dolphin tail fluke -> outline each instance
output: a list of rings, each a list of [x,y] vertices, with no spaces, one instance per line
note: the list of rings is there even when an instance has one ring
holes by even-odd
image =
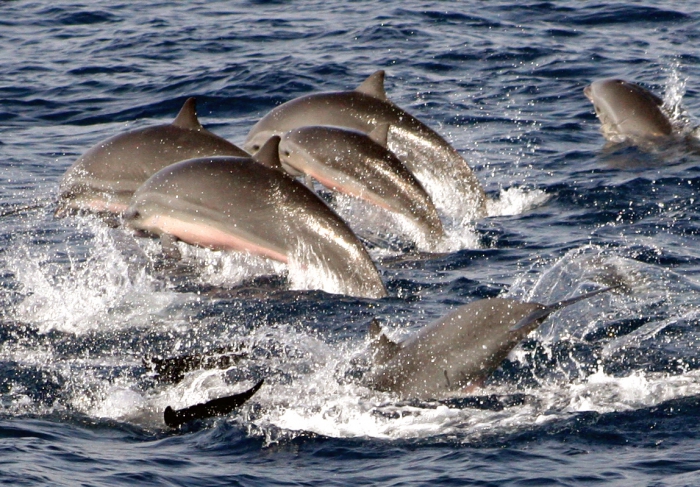
[[[236,408],[242,405],[247,401],[262,387],[264,380],[261,380],[250,389],[242,393],[216,399],[179,410],[173,410],[169,405],[164,412],[164,420],[167,426],[173,428],[177,428],[186,423],[195,420],[202,419],[229,414]]]
[[[516,331],[526,327],[531,324],[541,321],[552,313],[563,308],[574,304],[580,301],[588,299],[599,294],[604,293],[623,286],[622,284],[618,284],[593,291],[568,299],[557,302],[543,307],[543,308],[536,310],[519,320],[514,326],[510,328],[510,331]]]

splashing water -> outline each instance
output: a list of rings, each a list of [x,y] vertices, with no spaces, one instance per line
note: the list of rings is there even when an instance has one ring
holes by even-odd
[[[683,104],[683,99],[686,89],[687,77],[682,77],[680,73],[680,64],[676,61],[667,69],[668,75],[665,85],[665,90],[663,98],[664,102],[662,108],[668,115],[675,129],[680,133],[688,132],[691,121],[690,116],[685,108]]]
[[[18,245],[8,253],[7,265],[13,270],[24,297],[14,310],[12,319],[36,324],[43,334],[54,329],[68,332],[79,333],[94,329],[122,327],[148,323],[151,315],[163,312],[176,297],[174,293],[162,290],[155,280],[149,276],[139,256],[128,258],[124,256],[118,245],[125,240],[114,231],[94,220],[84,221],[85,229],[94,234],[88,242],[90,251],[84,260],[68,252],[67,262],[55,262],[49,253],[35,253],[30,245]]]

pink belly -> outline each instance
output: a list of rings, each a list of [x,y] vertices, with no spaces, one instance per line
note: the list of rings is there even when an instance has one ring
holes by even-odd
[[[216,250],[222,250],[243,251],[285,263],[289,263],[287,254],[268,247],[265,247],[245,239],[220,230],[220,229],[201,223],[186,222],[172,217],[161,215],[146,217],[141,224],[144,229],[171,235],[189,244],[195,245]]]

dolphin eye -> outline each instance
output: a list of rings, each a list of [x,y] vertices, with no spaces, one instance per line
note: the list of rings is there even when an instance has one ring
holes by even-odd
[[[284,150],[283,153],[285,157],[289,157],[291,155],[289,150]]]
[[[253,151],[257,151],[256,152],[260,149],[260,145],[256,145],[258,144],[252,146]]]

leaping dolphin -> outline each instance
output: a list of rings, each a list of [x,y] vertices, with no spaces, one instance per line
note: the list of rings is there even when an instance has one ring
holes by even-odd
[[[370,386],[378,390],[394,392],[405,398],[428,399],[437,399],[451,392],[460,391],[468,392],[471,388],[481,385],[498,367],[516,345],[555,311],[614,288],[608,287],[550,305],[522,302],[511,299],[495,298],[479,300],[460,307],[435,322],[426,326],[404,341],[397,344],[388,340],[375,320],[370,326],[371,344],[375,365],[368,377]]]
[[[283,167],[293,175],[303,174],[311,176],[328,188],[362,199],[387,210],[406,217],[421,231],[426,241],[432,243],[439,241],[444,235],[443,226],[431,199],[413,175],[393,153],[385,148],[388,126],[382,124],[369,135],[353,130],[339,127],[319,126],[308,126],[291,130],[282,136],[279,147],[280,159]]]
[[[242,251],[297,266],[304,273],[317,273],[322,276],[314,286],[329,292],[363,297],[378,298],[387,294],[374,264],[361,243],[347,225],[309,189],[286,174],[281,167],[278,155],[279,137],[272,137],[254,158],[228,157],[212,157],[186,160],[166,167],[149,178],[135,193],[124,218],[128,226],[152,234],[170,236],[190,244],[214,249]]]
[[[662,109],[663,100],[646,89],[636,84],[619,79],[605,79],[596,81],[584,88],[584,94],[593,103],[595,111],[601,123],[601,132],[606,139],[612,142],[621,142],[631,138],[633,142],[672,135],[673,127],[668,117]]]
[[[369,133],[380,124],[390,125],[388,146],[417,178],[431,196],[438,209],[453,217],[474,219],[486,215],[486,198],[483,188],[465,160],[452,146],[433,130],[389,100],[384,89],[384,71],[378,71],[368,77],[356,90],[306,95],[287,102],[275,108],[266,115],[251,129],[244,144],[245,149],[254,154],[270,136],[280,135],[297,128],[312,125],[340,126]]]
[[[182,160],[206,156],[249,156],[246,152],[222,138],[203,128],[196,115],[195,98],[188,98],[173,123],[138,129],[114,136],[98,143],[81,156],[65,173],[60,184],[60,194],[57,215],[61,216],[71,211],[84,211],[120,214],[125,211],[135,190],[152,175],[162,168]]]

